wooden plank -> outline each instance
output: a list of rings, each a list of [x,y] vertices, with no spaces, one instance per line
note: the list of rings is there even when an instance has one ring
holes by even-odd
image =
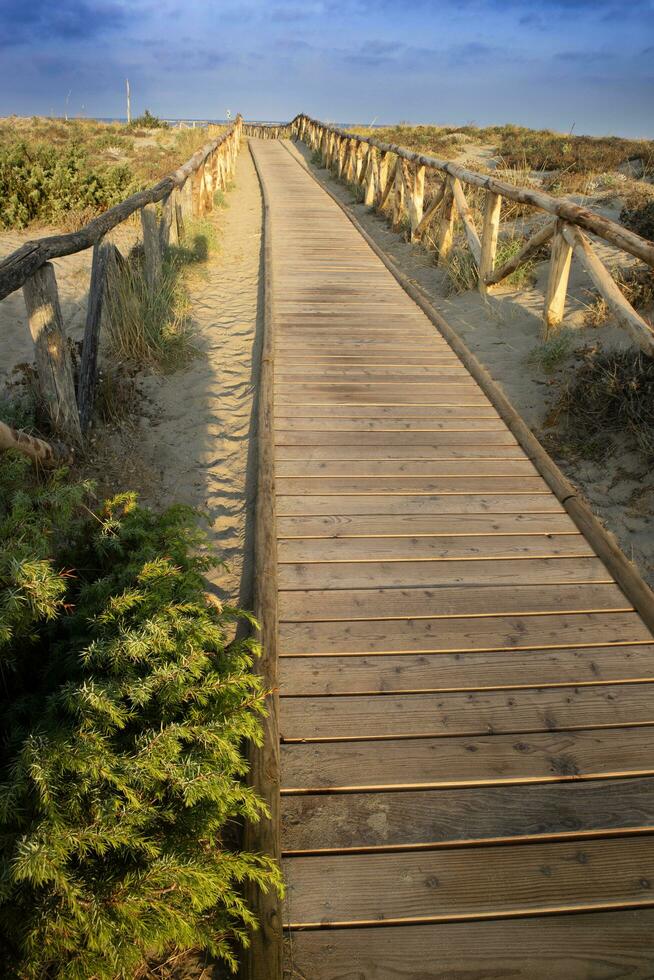
[[[520,556],[543,557],[593,557],[593,551],[580,534],[554,535],[515,535],[505,536],[498,534],[476,537],[471,535],[410,537],[350,538],[316,540],[311,538],[283,540],[279,543],[279,561],[283,563],[411,561],[443,559],[480,558],[512,558]]]
[[[545,512],[560,513],[564,510],[553,495],[546,493],[534,493],[477,494],[423,495],[351,495],[338,497],[322,496],[279,496],[277,502],[279,516],[331,516],[336,514],[355,515],[442,514],[446,513],[462,515],[470,513],[514,513]]]
[[[534,476],[537,472],[530,460],[525,459],[501,460],[486,459],[482,461],[476,460],[415,460],[411,461],[395,460],[348,461],[338,460],[281,460],[276,463],[276,470],[278,477],[302,477],[308,482],[322,477],[379,478],[389,477],[418,478],[477,476]]]
[[[549,489],[541,476],[481,476],[420,477],[320,477],[309,480],[303,477],[280,478],[277,482],[277,492],[281,495],[314,495],[321,496],[362,495],[403,494],[422,495],[489,493],[510,493],[549,494]]]
[[[621,642],[651,642],[653,636],[636,613],[616,613],[538,615],[529,617],[511,616],[472,619],[462,616],[457,618],[377,621],[348,621],[317,623],[281,623],[279,631],[280,654],[334,653],[341,654],[421,652],[450,652],[471,650],[520,649],[593,645]]]
[[[654,912],[650,909],[635,910],[493,921],[485,921],[359,929],[334,929],[291,933],[287,941],[287,960],[292,963],[297,976],[320,980],[342,980],[347,977],[394,980],[485,980],[490,974],[496,980],[605,980],[651,977],[654,970],[654,955],[651,938],[654,927]]]
[[[617,586],[610,584],[587,585],[530,585],[459,587],[445,586],[438,588],[387,588],[348,590],[339,589],[327,590],[279,591],[279,618],[288,622],[306,622],[406,618],[433,618],[454,615],[480,616],[519,615],[549,612],[630,611],[634,609]]]
[[[276,428],[284,432],[295,431],[322,432],[326,430],[333,432],[420,432],[424,433],[453,432],[477,433],[482,432],[507,432],[499,420],[492,419],[458,419],[434,420],[427,418],[405,418],[400,414],[402,409],[397,409],[395,418],[387,416],[380,418],[352,418],[332,417],[331,412],[326,416],[311,415],[311,408],[299,410],[295,417],[277,415]]]
[[[498,417],[492,408],[485,405],[462,406],[452,405],[436,407],[417,405],[403,406],[399,416],[397,406],[384,406],[366,405],[362,406],[334,405],[330,407],[330,419],[336,420],[343,419],[378,420],[393,420],[397,418],[431,422],[443,422],[465,420],[498,422]],[[301,409],[280,406],[276,414],[276,423],[289,419],[311,419],[316,417],[311,408]]]
[[[280,728],[282,741],[374,739],[400,738],[409,736],[438,737],[457,735],[476,736],[487,734],[585,730],[654,725],[654,686],[650,683],[637,684],[575,687],[535,688],[509,691],[356,695],[321,697],[294,697],[283,700]]]
[[[277,428],[275,432],[275,444],[281,446],[340,446],[382,447],[386,449],[398,445],[404,447],[405,451],[411,447],[428,445],[436,449],[445,446],[455,446],[460,449],[470,446],[488,447],[493,446],[516,446],[516,439],[506,430],[487,432],[459,432],[455,431],[425,432],[396,431],[374,432],[365,432],[316,431],[312,432],[292,431]],[[314,402],[314,408],[322,403]],[[298,402],[298,407],[304,403]]]
[[[280,657],[280,693],[286,696],[325,696],[342,694],[466,690],[473,691],[498,688],[507,689],[538,685],[575,685],[654,680],[654,646],[646,644],[640,646],[614,645],[599,647],[520,651],[472,652],[448,654],[332,656]]]
[[[611,577],[599,559],[591,557],[579,558],[543,558],[524,557],[515,559],[485,559],[463,560],[451,559],[428,561],[298,563],[279,565],[279,586],[281,590],[385,588],[400,588],[490,584],[513,586],[518,581],[524,584],[538,585],[574,583],[581,584],[611,582]]]
[[[631,728],[569,733],[553,732],[531,734],[527,736],[503,735],[465,737],[401,739],[380,743],[373,741],[294,743],[282,745],[282,795],[359,790],[392,790],[433,787],[440,789],[470,786],[523,784],[574,781],[625,776],[654,775],[651,732],[649,728]]]
[[[285,853],[308,851],[342,851],[353,848],[430,847],[523,837],[537,838],[547,835],[590,835],[611,829],[622,830],[654,829],[654,778],[640,778],[574,783],[381,793],[342,794],[307,796],[284,796],[282,803],[282,821]]]
[[[285,915],[287,924],[323,925],[334,922],[421,921],[446,921],[466,917],[475,918],[580,909],[654,906],[651,883],[654,878],[654,835],[617,840],[611,839],[501,846],[481,846],[473,852],[461,849],[403,853],[287,858],[283,863],[288,888]],[[338,902],[335,908],[332,890],[338,881]]]
[[[304,459],[309,460],[347,460],[351,459],[364,460],[409,460],[426,459],[431,460],[478,459],[527,459],[523,450],[517,445],[508,446],[468,445],[461,446],[448,444],[435,446],[415,443],[412,440],[410,445],[375,446],[377,445],[341,446],[322,445],[318,446],[300,446],[278,445],[276,449],[276,460]]]
[[[466,515],[465,521],[453,521],[450,515],[349,515],[314,517],[283,517],[278,519],[278,533],[281,538],[338,538],[361,537],[446,536],[455,536],[532,534],[579,533],[567,514],[531,513],[488,514],[479,513]]]

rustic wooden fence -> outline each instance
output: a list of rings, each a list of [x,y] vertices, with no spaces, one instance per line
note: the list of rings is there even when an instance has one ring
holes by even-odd
[[[478,271],[479,289],[483,295],[530,259],[539,248],[551,240],[551,255],[544,310],[545,336],[563,320],[572,256],[579,260],[617,321],[647,354],[654,357],[654,331],[627,300],[596,251],[590,234],[654,267],[654,244],[616,223],[587,209],[532,188],[521,187],[455,164],[331,126],[301,114],[289,124],[293,135],[319,154],[325,166],[340,178],[363,189],[363,202],[383,213],[388,211],[395,229],[407,218],[411,242],[420,242],[431,225],[437,221],[436,244],[438,263],[445,263],[453,247],[457,214],[462,221],[466,241]],[[496,258],[503,198],[553,216],[528,239],[518,253],[496,269]],[[463,185],[487,191],[482,229],[476,227]],[[431,200],[425,201],[425,171],[436,178]]]
[[[244,136],[266,139],[286,139],[291,137],[292,133],[292,124],[278,125],[256,124],[249,124],[245,123],[243,129]]]
[[[164,250],[184,239],[184,221],[193,216],[202,216],[212,210],[215,191],[226,187],[233,174],[243,128],[243,119],[239,116],[227,130],[197,151],[185,164],[150,188],[135,194],[105,212],[75,233],[51,236],[28,242],[0,262],[0,300],[22,286],[27,310],[29,328],[34,342],[39,388],[54,430],[69,447],[80,447],[91,418],[97,372],[98,349],[104,302],[113,277],[124,261],[116,246],[104,240],[107,233],[140,210],[142,227],[145,275],[150,288],[154,290],[161,275]],[[79,252],[93,247],[93,257],[78,384],[76,391],[52,259]],[[52,462],[58,452],[57,447],[24,435],[0,423],[0,448],[14,447],[45,463]],[[155,205],[162,204],[159,214]]]

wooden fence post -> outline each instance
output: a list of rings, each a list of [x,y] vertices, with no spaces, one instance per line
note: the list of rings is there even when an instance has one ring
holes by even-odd
[[[45,263],[24,283],[23,290],[28,316],[29,327],[34,343],[39,389],[54,429],[73,444],[81,444],[81,429],[75,393],[71,360],[67,345],[54,268],[51,263]]]
[[[357,183],[361,183],[361,176],[363,171],[364,161],[364,156],[365,144],[358,143],[356,146],[354,162],[355,180],[356,178]]]
[[[93,248],[92,266],[85,328],[78,384],[78,400],[81,431],[85,434],[91,421],[95,396],[97,377],[97,360],[110,252],[115,246],[99,241]]]
[[[456,214],[454,202],[454,195],[452,185],[452,178],[448,176],[446,182],[444,191],[436,245],[437,249],[437,264],[441,264],[447,259],[452,247]]]
[[[162,254],[155,205],[147,205],[141,209],[141,215],[145,263],[145,275],[149,290],[152,294],[156,289],[162,274]]]
[[[483,296],[488,292],[488,286],[485,278],[493,273],[498,239],[500,220],[502,197],[492,192],[487,193],[481,242],[481,253],[479,267],[479,289]]]
[[[408,179],[408,205],[411,228],[411,242],[417,241],[419,237],[416,233],[423,216],[425,176],[425,166],[416,166],[413,172],[408,165],[404,172],[406,181]]]
[[[173,240],[176,232],[174,216],[174,203],[175,191],[174,189],[163,199],[162,206],[162,217],[159,225],[160,243],[162,249],[165,249],[170,243],[177,244]]]
[[[544,315],[545,337],[549,335],[551,330],[562,322],[564,314],[566,296],[573,249],[563,236],[564,222],[558,221],[552,242],[549,272],[546,290]]]
[[[587,273],[599,291],[620,326],[624,328],[649,357],[654,357],[654,329],[633,307],[622,293],[609,271],[596,254],[588,238],[576,227],[569,225],[563,225],[562,234]]]
[[[364,203],[368,206],[372,207],[375,203],[376,191],[376,183],[375,178],[377,167],[377,151],[373,146],[369,147],[366,177],[366,185]]]
[[[380,157],[378,162],[377,175],[377,193],[376,202],[377,208],[381,210],[386,189],[389,177],[389,171],[390,159],[388,151],[381,151]]]
[[[192,212],[193,217],[197,218],[202,216],[201,188],[200,185],[201,181],[200,168],[197,168],[189,179],[190,181]]]
[[[404,209],[404,182],[402,168],[403,161],[398,157],[395,173],[392,208],[392,228],[395,232],[399,229],[403,215]]]

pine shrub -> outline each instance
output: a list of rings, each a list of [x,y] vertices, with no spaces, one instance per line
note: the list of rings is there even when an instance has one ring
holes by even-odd
[[[0,227],[21,228],[36,220],[55,223],[59,222],[72,212],[97,213],[121,201],[137,188],[131,168],[126,164],[109,167],[96,165],[91,162],[85,149],[73,143],[64,146],[18,139],[0,146]]]
[[[256,881],[264,888],[280,888],[278,870],[268,859],[237,850],[233,828],[240,821],[261,819],[265,807],[244,783],[243,743],[259,739],[264,694],[250,668],[257,649],[251,639],[228,641],[244,614],[211,601],[204,592],[204,574],[217,560],[207,547],[193,510],[178,506],[159,514],[138,505],[133,494],[125,494],[93,509],[89,485],[68,483],[63,473],[37,484],[24,459],[6,453],[0,460],[0,686],[0,975],[16,978],[131,978],[147,959],[195,947],[236,967],[237,950],[253,920],[241,897],[244,881]]]

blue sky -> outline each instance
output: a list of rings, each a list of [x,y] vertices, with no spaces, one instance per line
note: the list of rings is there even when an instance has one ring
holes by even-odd
[[[63,114],[69,92],[69,113],[103,116],[124,115],[124,77],[129,74],[136,112],[146,107],[163,116],[222,117],[227,107],[250,118],[288,119],[300,110],[331,121],[465,123],[514,123],[579,132],[654,137],[654,0],[411,0],[270,0],[204,0],[15,0],[0,0],[0,114]]]

